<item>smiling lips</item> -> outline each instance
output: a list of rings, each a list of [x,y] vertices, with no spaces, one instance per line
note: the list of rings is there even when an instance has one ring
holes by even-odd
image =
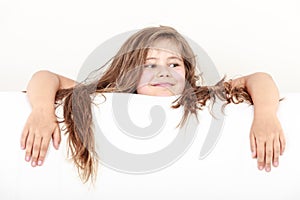
[[[174,84],[167,82],[160,82],[162,83],[157,83],[151,84],[151,86],[160,87],[172,87]]]

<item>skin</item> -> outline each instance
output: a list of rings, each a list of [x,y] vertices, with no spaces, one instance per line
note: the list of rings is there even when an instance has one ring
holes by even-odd
[[[241,85],[246,87],[252,98],[254,105],[254,119],[251,127],[250,134],[250,144],[253,158],[257,158],[258,168],[261,170],[265,169],[267,172],[271,171],[271,162],[275,168],[279,165],[279,156],[283,154],[286,144],[284,133],[276,113],[279,105],[279,93],[277,88],[272,78],[269,74],[260,72],[240,78],[233,81],[232,85]]]
[[[60,75],[48,71],[39,71],[34,74],[28,84],[27,89],[27,95],[32,108],[32,111],[28,118],[26,123],[23,129],[21,139],[21,147],[25,152],[25,159],[27,162],[31,161],[31,165],[34,167],[38,165],[41,166],[44,162],[51,138],[53,139],[53,147],[58,150],[61,139],[60,128],[56,122],[55,109],[54,105],[56,92],[60,89],[68,88],[72,87],[76,85],[75,81]]]
[[[160,49],[151,49],[148,53],[144,69],[137,87],[137,93],[139,94],[155,96],[168,96],[177,95],[182,93],[185,85],[185,69],[184,65],[183,60],[180,55],[166,50]]]
[[[50,141],[53,140],[53,146],[58,150],[61,139],[59,126],[56,122],[54,106],[55,95],[58,90],[72,87],[76,85],[75,81],[66,77],[47,71],[38,71],[32,77],[27,86],[27,94],[32,107],[32,111],[28,118],[23,130],[21,138],[21,147],[25,152],[25,160],[31,163],[33,167],[43,165]],[[286,145],[284,135],[276,113],[279,105],[279,95],[278,90],[271,76],[266,73],[259,72],[232,80],[232,85],[246,87],[252,98],[254,103],[254,117],[250,132],[250,145],[253,158],[257,158],[257,163],[258,169],[262,170],[271,171],[271,164],[276,168],[279,164],[279,156],[283,154]],[[185,79],[185,70],[181,56],[174,52],[163,50],[160,48],[154,48],[148,52],[146,64],[139,82],[137,89],[138,94],[160,96],[170,96],[180,94],[183,90]]]

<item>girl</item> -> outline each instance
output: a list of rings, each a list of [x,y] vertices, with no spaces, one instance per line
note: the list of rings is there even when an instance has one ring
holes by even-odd
[[[208,100],[214,101],[215,97],[225,101],[225,104],[247,102],[254,105],[254,117],[250,134],[252,157],[257,159],[259,170],[271,171],[271,163],[276,168],[279,163],[279,156],[283,153],[285,146],[284,134],[276,114],[279,102],[279,96],[277,88],[270,75],[263,73],[256,73],[229,81],[221,80],[214,86],[202,86],[197,84],[200,77],[196,75],[196,63],[194,54],[184,37],[171,27],[161,26],[145,28],[132,35],[122,46],[110,63],[108,68],[103,75],[96,80],[87,84],[77,83],[73,80],[48,71],[40,71],[34,74],[27,87],[27,94],[32,107],[32,111],[25,125],[21,138],[21,148],[26,151],[25,160],[30,161],[33,167],[42,165],[52,136],[54,148],[58,149],[60,141],[60,131],[55,112],[55,103],[62,100],[64,108],[64,119],[70,152],[75,164],[79,170],[81,179],[85,182],[95,177],[97,170],[97,156],[95,150],[93,132],[92,133],[91,95],[95,93],[117,92],[161,96],[179,95],[173,108],[184,107],[184,113],[180,125],[184,124],[189,114],[195,114],[205,106]]]

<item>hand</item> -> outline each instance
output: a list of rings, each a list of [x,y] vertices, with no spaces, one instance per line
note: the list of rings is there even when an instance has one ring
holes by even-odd
[[[251,145],[252,157],[257,159],[258,168],[261,170],[265,169],[267,172],[271,171],[271,162],[275,168],[279,165],[279,156],[283,154],[286,144],[284,134],[279,121],[276,114],[270,114],[266,113],[259,115],[255,116],[252,125],[250,135],[250,141]]]
[[[52,136],[53,138],[53,145],[55,149],[59,149],[59,144],[61,140],[60,130],[57,122],[56,121],[56,117],[53,109],[36,109],[31,112],[28,118],[23,130],[21,138],[21,147],[25,152],[25,159],[28,163],[31,160],[32,167],[39,166],[43,164],[49,145]]]

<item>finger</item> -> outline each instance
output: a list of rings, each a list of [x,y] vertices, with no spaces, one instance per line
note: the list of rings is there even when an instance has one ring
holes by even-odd
[[[32,147],[34,138],[34,134],[31,134],[29,133],[26,140],[26,144],[25,147],[26,145],[25,154],[25,159],[26,161],[30,161],[32,152]]]
[[[57,126],[55,130],[54,129],[53,140],[53,144],[54,148],[56,148],[58,150],[60,142],[61,142],[61,135],[59,127]]]
[[[274,167],[278,167],[279,163],[280,149],[280,143],[279,139],[275,139],[274,142],[274,152],[273,165]]]
[[[37,159],[39,155],[41,143],[42,138],[39,136],[35,136],[34,141],[32,152],[32,160],[31,164],[33,168],[34,167],[37,165]]]
[[[21,137],[20,144],[22,150],[25,150],[26,146],[26,142],[27,138],[29,132],[27,127],[26,125],[23,129]]]
[[[281,148],[280,155],[283,155],[284,152],[286,147],[286,140],[283,132],[282,131],[279,137],[280,143]]]
[[[265,166],[265,144],[264,142],[260,142],[256,141],[257,145],[257,160],[258,168],[259,170],[263,170]]]
[[[250,134],[250,145],[252,154],[252,158],[256,158],[257,156],[256,150],[257,146],[256,148],[256,142],[255,138],[253,134]]]
[[[37,161],[37,165],[40,166],[43,164],[46,156],[50,141],[50,138],[47,138],[43,137],[41,141],[41,143],[39,155]]]
[[[265,170],[268,172],[272,171],[271,170],[271,163],[273,159],[273,145],[274,141],[269,142],[269,140],[266,144],[266,150],[265,155],[266,153],[265,157],[266,155],[265,162]]]

